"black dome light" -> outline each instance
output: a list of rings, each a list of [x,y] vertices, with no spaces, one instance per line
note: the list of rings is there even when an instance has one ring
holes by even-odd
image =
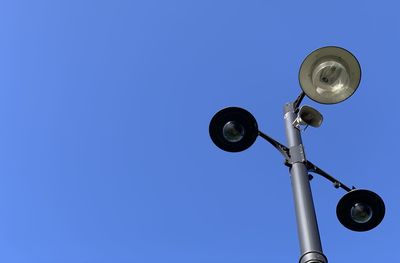
[[[337,206],[337,216],[342,225],[351,230],[356,231],[368,231],[378,226],[383,219],[385,214],[385,206],[382,198],[375,193],[368,190],[359,189],[355,190],[352,190],[342,197]]]
[[[247,149],[254,143],[258,135],[258,126],[254,116],[250,112],[238,107],[228,107],[217,112],[212,119],[209,126],[209,131],[212,141],[221,149],[230,152],[239,152]]]

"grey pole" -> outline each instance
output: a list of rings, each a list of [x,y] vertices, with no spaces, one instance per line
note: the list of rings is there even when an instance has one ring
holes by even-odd
[[[291,168],[290,168],[292,188],[294,199],[297,224],[298,236],[300,243],[301,256],[299,262],[300,263],[327,263],[328,261],[325,255],[323,254],[317,222],[309,180],[309,176],[304,162],[306,161],[300,132],[293,124],[297,116],[293,103],[287,103],[284,108],[284,115],[286,134],[290,155]]]

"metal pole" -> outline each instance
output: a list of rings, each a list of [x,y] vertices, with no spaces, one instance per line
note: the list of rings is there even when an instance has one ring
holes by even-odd
[[[298,236],[300,243],[301,256],[298,263],[327,263],[328,261],[325,255],[323,254],[317,222],[309,180],[309,176],[305,164],[306,161],[301,137],[300,130],[293,126],[293,123],[297,117],[293,103],[287,103],[284,108],[284,115],[286,134],[290,155],[291,168],[290,168],[292,188],[295,204],[295,208],[297,224]]]

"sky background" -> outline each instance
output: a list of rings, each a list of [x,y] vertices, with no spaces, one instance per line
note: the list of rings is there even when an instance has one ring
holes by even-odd
[[[363,233],[353,232],[343,227],[336,218],[336,204],[345,192],[334,188],[328,181],[315,175],[312,187],[324,252],[332,263],[377,262],[400,262],[399,245],[400,178],[398,173],[400,77],[399,70],[400,22],[398,1],[260,1],[216,0],[186,1],[180,0],[98,1],[2,0],[0,7],[0,261],[11,263],[75,262],[80,263],[225,263],[298,262],[299,250],[289,174],[278,151],[259,138],[249,150],[239,153],[229,153],[219,150],[209,139],[208,124],[215,112],[227,106],[238,106],[248,109],[256,118],[261,130],[284,144],[283,103],[294,100],[300,92],[297,75],[302,60],[316,48],[334,44],[349,49],[358,59],[363,71],[360,87],[350,99],[335,105],[320,105],[306,98],[303,103],[317,108],[324,115],[324,122],[319,129],[309,128],[302,136],[308,158],[333,176],[350,185],[375,191],[386,201],[386,217],[376,229]]]

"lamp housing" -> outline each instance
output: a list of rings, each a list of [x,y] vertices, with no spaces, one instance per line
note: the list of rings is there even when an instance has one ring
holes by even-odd
[[[212,140],[216,146],[225,151],[232,152],[239,152],[247,149],[254,143],[258,135],[258,126],[256,120],[252,114],[246,110],[238,107],[229,107],[221,110],[215,114],[211,120],[209,127],[209,133]]]
[[[306,57],[301,66],[299,72],[299,79],[300,85],[305,94],[311,99],[322,104],[333,104],[341,102],[352,96],[358,87],[361,79],[361,68],[359,62],[353,54],[342,48],[334,46],[327,46],[314,51]]]
[[[338,203],[336,211],[338,218],[342,225],[351,230],[361,232],[370,230],[374,228],[380,224],[384,217],[385,213],[385,205],[381,197],[375,193],[371,191],[362,189],[357,189],[351,191],[344,195]]]

